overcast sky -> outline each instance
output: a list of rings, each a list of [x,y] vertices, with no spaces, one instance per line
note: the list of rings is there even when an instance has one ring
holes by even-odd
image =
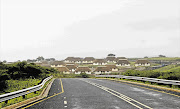
[[[92,56],[98,58],[106,57],[108,53],[114,53],[118,56],[133,57],[156,56],[160,54],[168,56],[180,56],[180,0],[87,0],[16,0],[0,0],[1,9],[0,13],[1,17],[0,52],[0,60],[14,61],[32,59],[42,56],[46,58],[53,57],[60,60],[68,56],[74,56],[81,57]]]

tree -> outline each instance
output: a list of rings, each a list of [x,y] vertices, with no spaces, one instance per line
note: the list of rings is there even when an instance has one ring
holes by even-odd
[[[146,58],[148,58],[148,56],[143,57]]]
[[[107,55],[109,56],[116,56],[116,55],[111,53],[109,54]]]
[[[44,58],[43,56],[39,56],[37,59],[37,61],[41,61],[45,59]]]
[[[4,60],[3,63],[6,63],[8,61]]]
[[[159,55],[159,57],[167,57],[164,55]]]

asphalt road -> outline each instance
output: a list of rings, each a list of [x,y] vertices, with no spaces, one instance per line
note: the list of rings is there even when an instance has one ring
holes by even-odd
[[[48,97],[44,99],[22,108],[35,109],[153,109],[180,109],[180,97],[172,95],[166,93],[162,93],[157,91],[139,87],[121,83],[116,82],[107,80],[93,79],[65,78],[61,78],[63,79],[56,79],[53,83],[49,93]]]

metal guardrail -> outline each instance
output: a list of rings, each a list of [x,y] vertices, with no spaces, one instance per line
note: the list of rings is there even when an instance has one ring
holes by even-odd
[[[24,89],[9,93],[1,95],[0,96],[0,102],[6,101],[14,98],[29,94],[30,93],[40,90],[48,80],[49,80],[54,76],[49,76],[51,77],[47,77],[46,80],[45,78],[41,84],[28,88]]]
[[[174,85],[180,85],[180,81],[174,80],[169,80],[161,79],[153,78],[141,77],[131,76],[117,75],[96,75],[96,77],[107,77],[120,78],[127,79],[136,80],[147,81],[152,82],[165,84]]]

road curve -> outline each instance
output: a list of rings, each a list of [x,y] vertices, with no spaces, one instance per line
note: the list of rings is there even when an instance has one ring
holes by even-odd
[[[70,78],[69,78],[64,78],[60,79],[56,79],[53,83],[49,93],[48,97],[31,104],[22,107],[22,109],[64,109],[117,109],[169,109],[180,109],[180,98],[176,96],[171,95],[164,93],[158,92],[153,90],[149,90],[145,88],[142,88],[126,84],[116,82],[107,80],[93,79]]]

